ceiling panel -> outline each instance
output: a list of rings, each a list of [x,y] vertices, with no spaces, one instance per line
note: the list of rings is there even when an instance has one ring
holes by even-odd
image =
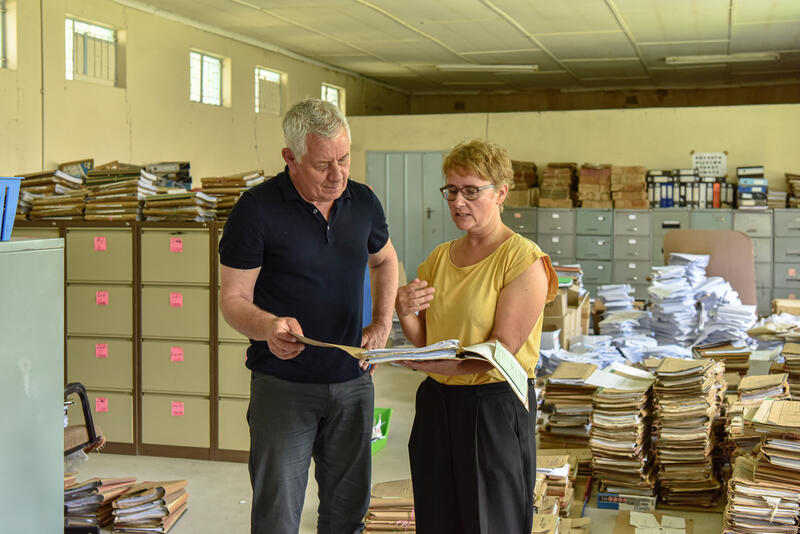
[[[623,32],[618,31],[610,33],[560,34],[552,34],[536,36],[546,48],[561,60],[568,59],[611,58],[636,57],[636,52]]]
[[[793,50],[800,49],[800,21],[790,23],[733,25],[731,32],[731,53],[744,52],[753,52],[775,50]]]
[[[800,75],[800,53],[788,53],[782,55],[779,61],[775,62],[752,62],[731,64],[729,68],[732,73],[742,73],[749,72],[753,73],[774,71],[775,72],[788,72],[796,75]]]
[[[590,61],[580,60],[565,62],[566,66],[581,79],[601,77],[606,78],[618,78],[640,76],[647,76],[647,73],[638,59],[637,60],[623,61],[604,60]]]
[[[388,60],[403,63],[417,63],[424,62],[428,64],[451,63],[456,63],[464,61],[459,56],[452,53],[434,42],[419,38],[402,41],[385,41],[370,43],[361,43],[361,47]]]
[[[637,42],[689,41],[723,39],[728,39],[729,6],[731,0],[613,0]]]
[[[787,21],[791,20],[800,21],[800,3],[796,0],[736,0],[734,4],[733,20],[734,24],[746,22],[764,22]]]
[[[363,41],[373,39],[404,39],[419,36],[414,31],[405,27],[377,12],[354,2],[347,3],[347,8],[343,9],[339,7],[324,7],[305,10],[292,8],[270,9],[270,13],[282,17],[291,22],[344,40],[356,40]]]
[[[709,65],[711,66],[677,68],[679,67],[655,68],[650,70],[652,78],[660,85],[679,85],[683,86],[687,85],[704,84],[723,84],[727,79],[727,66]]]
[[[537,65],[540,71],[561,70],[559,64],[554,61],[545,53],[539,50],[520,50],[506,51],[499,50],[488,52],[479,52],[463,54],[468,58],[473,60],[481,64],[514,64]]]
[[[493,4],[510,16],[529,32],[534,34],[551,33],[620,30],[619,25],[605,2],[600,0],[493,0]]]
[[[449,46],[460,52],[471,52],[502,49],[516,49],[532,47],[531,41],[522,34],[514,29],[505,21],[496,16],[490,16],[483,19],[426,24],[424,28],[426,33],[440,40]]]
[[[465,21],[483,19],[493,12],[478,0],[446,0],[424,1],[414,0],[408,1],[386,0],[370,0],[370,3],[394,16],[424,31],[430,23],[435,23]]]

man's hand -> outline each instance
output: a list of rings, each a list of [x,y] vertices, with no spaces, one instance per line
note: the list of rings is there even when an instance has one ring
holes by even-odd
[[[362,340],[361,347],[368,350],[378,348],[384,348],[392,326],[378,323],[372,323],[362,329]],[[376,365],[369,364],[367,361],[362,359],[359,364],[361,369],[369,372],[370,376],[374,375],[376,369]]]
[[[270,352],[279,358],[285,360],[292,359],[305,349],[305,345],[299,342],[291,333],[303,335],[303,331],[296,319],[292,317],[271,317],[268,322],[266,339]]]

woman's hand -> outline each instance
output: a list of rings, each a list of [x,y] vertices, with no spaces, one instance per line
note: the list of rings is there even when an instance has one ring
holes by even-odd
[[[397,362],[398,364],[413,370],[418,370],[424,372],[451,376],[482,373],[490,370],[494,367],[489,363],[485,361],[473,359],[467,359],[465,360],[429,360],[425,361],[411,360],[402,360]]]
[[[435,289],[428,286],[428,282],[424,280],[420,280],[416,278],[408,284],[399,288],[397,294],[395,306],[399,318],[401,318],[409,315],[429,308],[434,296]]]

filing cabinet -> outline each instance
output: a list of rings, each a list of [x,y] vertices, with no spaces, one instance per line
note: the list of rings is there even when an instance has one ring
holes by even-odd
[[[597,288],[601,285],[611,283],[612,278],[614,246],[613,229],[613,211],[600,209],[578,209],[576,215],[576,261],[580,264],[583,271],[583,283],[592,296],[597,296]]]
[[[83,383],[90,398],[96,422],[103,430],[112,451],[116,446],[133,447],[135,443],[135,388],[134,373],[136,352],[134,322],[136,292],[134,288],[134,249],[135,235],[130,224],[112,226],[69,224],[64,228],[66,265],[66,360],[68,381]]]
[[[231,398],[221,398],[219,401],[219,427],[218,434],[219,448],[225,450],[230,450],[249,451],[250,447],[250,440],[249,427],[246,417],[247,411],[249,404],[249,400],[245,399]]]
[[[773,214],[771,210],[764,210],[756,212],[740,210],[734,210],[733,229],[745,233],[750,236],[753,243],[756,275],[756,286],[757,310],[759,314],[769,314],[771,309],[773,279],[772,272],[773,252],[772,248],[773,242]]]
[[[630,284],[632,285],[643,284],[647,285],[651,270],[651,265],[649,261],[638,261],[616,260],[614,263],[613,279],[615,284]]]
[[[614,260],[633,260],[650,261],[651,237],[645,237],[619,235],[615,237],[614,252]]]
[[[800,209],[775,209],[774,214],[774,261],[772,287],[773,285],[773,298],[798,298],[800,294],[800,248]]]
[[[183,226],[143,225],[141,229],[141,340],[142,444],[178,447],[211,448],[211,301],[212,282],[211,275],[211,229],[207,226]]]
[[[537,208],[533,207],[505,207],[500,217],[507,226],[516,232],[522,234],[535,235],[537,231]]]
[[[568,234],[548,234],[538,233],[537,242],[541,249],[549,255],[553,261],[557,261],[561,263],[571,263],[575,258],[575,236]]]
[[[650,236],[651,216],[649,211],[645,210],[614,210],[614,235],[627,235]]]
[[[777,237],[791,237],[800,238],[800,210],[796,209],[776,209],[774,212],[774,235]]]
[[[699,209],[690,211],[690,228],[704,230],[731,230],[733,227],[733,219],[732,210],[726,209]]]
[[[576,257],[580,260],[612,260],[612,236],[578,235],[576,239]]]
[[[537,208],[537,233],[542,234],[575,234],[575,223],[576,209],[565,209]]]
[[[663,242],[665,234],[669,231],[675,229],[686,229],[690,227],[690,210],[683,208],[664,208],[652,210],[651,220],[652,222],[651,237],[651,260],[653,265],[665,265],[664,259]]]
[[[250,392],[250,371],[245,367],[246,357],[246,353],[249,343],[242,343],[222,342],[219,345],[218,362],[218,392],[221,397],[230,397],[249,398]]]
[[[613,231],[613,210],[588,209],[578,209],[576,216],[577,235],[611,236]]]

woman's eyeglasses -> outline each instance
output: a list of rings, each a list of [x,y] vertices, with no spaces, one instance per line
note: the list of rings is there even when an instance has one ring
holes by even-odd
[[[469,201],[473,201],[478,198],[480,191],[490,188],[494,188],[496,184],[490,184],[481,187],[467,186],[461,188],[451,185],[447,185],[440,188],[440,191],[445,199],[449,201],[454,201],[460,191],[465,200]]]

